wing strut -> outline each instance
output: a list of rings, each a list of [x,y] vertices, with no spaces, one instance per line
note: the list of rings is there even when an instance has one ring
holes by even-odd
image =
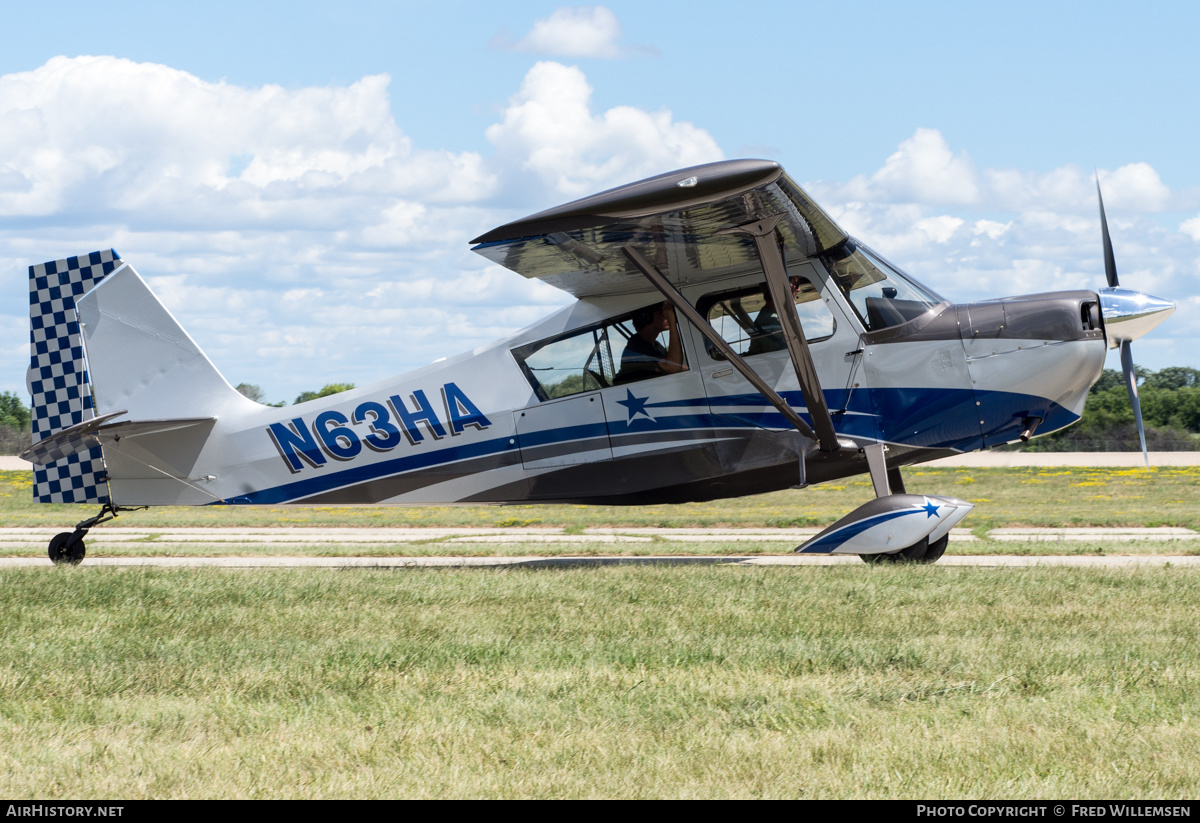
[[[631,246],[622,246],[622,253],[663,294],[665,298],[697,328],[714,347],[718,349],[735,368],[804,436],[813,440],[818,439],[814,432],[785,400],[766,383],[728,344],[673,286],[662,273]],[[834,450],[838,446],[834,439]]]
[[[722,231],[723,234],[747,234],[753,238],[764,272],[767,285],[781,323],[782,331],[809,414],[815,428],[821,451],[830,452],[838,450],[837,436],[795,305],[789,286],[785,262],[775,238],[775,228],[784,215],[779,214]]]

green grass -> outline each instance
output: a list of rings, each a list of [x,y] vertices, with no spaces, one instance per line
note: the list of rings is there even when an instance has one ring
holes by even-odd
[[[559,526],[573,528],[604,526],[715,526],[782,527],[827,525],[874,496],[868,479],[863,477],[802,489],[696,504],[621,507],[559,505],[385,507],[162,507],[124,514],[112,525],[177,527],[184,526]],[[976,508],[963,525],[983,529],[1005,526],[1179,526],[1200,529],[1200,467],[1169,467],[1146,469],[1082,468],[1049,468],[963,469],[918,467],[904,471],[909,492],[956,496],[976,503]],[[0,522],[7,526],[69,526],[95,513],[95,507],[31,503],[31,472],[0,472]]]
[[[823,568],[663,567],[544,571],[448,569],[410,572],[252,571],[55,568],[0,571],[0,795],[12,798],[268,797],[745,797],[1188,798],[1200,795],[1200,630],[1193,605],[1200,599],[1200,571],[1184,569],[996,569],[860,566]]]

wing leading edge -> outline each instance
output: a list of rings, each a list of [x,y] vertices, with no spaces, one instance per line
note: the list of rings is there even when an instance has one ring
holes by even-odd
[[[714,280],[760,267],[753,239],[727,231],[751,221],[779,214],[778,236],[789,260],[805,258],[840,245],[848,237],[826,213],[771,160],[734,160],[692,167],[613,189],[502,226],[476,238],[473,251],[526,277],[539,279],[580,298],[645,291],[646,280],[621,251],[628,246],[637,249],[677,286]]]

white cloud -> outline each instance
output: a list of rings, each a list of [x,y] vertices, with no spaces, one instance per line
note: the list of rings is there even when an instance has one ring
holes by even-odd
[[[978,204],[986,207],[1009,209],[1050,208],[1064,210],[1097,209],[1096,182],[1093,173],[1075,165],[1067,165],[1042,174],[1012,170],[988,170],[984,172],[983,193]],[[1151,166],[1143,162],[1135,162],[1110,171],[1100,170],[1099,175],[1106,206],[1148,212],[1160,212],[1172,207],[1172,194]]]
[[[614,59],[637,54],[655,54],[655,50],[644,47],[630,47],[621,44],[622,30],[619,20],[611,10],[603,6],[558,7],[549,17],[538,19],[525,37],[515,42],[509,42],[505,36],[499,36],[492,42],[495,47],[553,57]]]
[[[392,119],[387,75],[369,76],[349,86],[287,90],[277,86],[245,88],[223,82],[209,83],[167,66],[102,56],[52,59],[36,70],[0,76],[0,159],[0,216],[38,216],[86,212],[95,220],[114,215],[143,225],[171,221],[195,226],[204,222],[238,227],[318,222],[325,225],[354,219],[371,198],[417,198],[434,203],[473,202],[490,196],[496,183],[477,154],[418,150]]]
[[[982,210],[1023,211],[1033,209],[1076,212],[1096,210],[1096,183],[1092,172],[1070,164],[1042,173],[1010,169],[978,169],[965,151],[955,152],[938,130],[919,127],[874,173],[859,175],[845,183],[824,181],[814,184],[814,190],[836,201],[961,207]],[[1134,162],[1112,170],[1098,170],[1106,206],[1141,212],[1163,212],[1187,201],[1184,195],[1175,195],[1163,182],[1155,169],[1145,162]]]
[[[982,219],[974,222],[973,233],[976,235],[983,235],[993,241],[998,239],[1006,233],[1012,226],[1012,222],[1005,223],[1001,223],[994,221]]]
[[[1043,174],[1008,169],[1004,170],[985,170],[983,176],[987,193],[986,204],[994,207],[1009,210],[1017,210],[1033,208],[1076,208],[1082,203],[1095,203],[1095,186],[1090,175],[1077,166],[1068,165]]]
[[[1182,222],[1180,226],[1180,231],[1197,241],[1200,242],[1200,216],[1198,216]]]
[[[931,241],[940,244],[946,244],[954,235],[957,230],[965,221],[960,218],[943,215],[935,217],[924,218],[914,223],[914,228],[926,235]]]
[[[871,175],[860,175],[845,183],[822,183],[817,186],[825,195],[834,199],[851,202],[894,203],[919,203],[949,205],[967,205],[978,201],[980,184],[973,163],[965,152],[953,153],[941,133],[934,129],[918,128],[912,137],[902,142],[894,153],[887,158],[883,166]]]
[[[672,169],[723,158],[721,148],[708,132],[671,114],[622,106],[594,112],[584,72],[553,62],[537,62],[487,133],[492,156],[418,147],[392,117],[387,76],[368,77],[348,86],[290,89],[209,83],[170,67],[106,57],[54,58],[41,68],[0,78],[0,217],[38,218],[0,224],[0,301],[0,389],[22,390],[27,356],[24,267],[43,260],[113,246],[134,264],[231,381],[259,383],[276,400],[334,381],[371,382],[476,346],[533,322],[570,298],[540,282],[528,281],[469,253],[469,238],[518,214]],[[1062,288],[1095,288],[1103,278],[1092,174],[1071,165],[1045,173],[976,168],[966,152],[952,149],[938,131],[922,128],[870,174],[806,186],[844,227],[953,300]],[[1134,163],[1101,173],[1123,283],[1181,301],[1172,329],[1195,329],[1200,285],[1200,216],[1167,231],[1147,216],[1179,201],[1151,166]]]
[[[971,204],[978,199],[978,185],[973,164],[964,151],[954,155],[940,132],[920,127],[913,136],[900,144],[897,151],[888,157],[883,167],[871,177],[872,186],[889,194],[891,198],[927,202]]]
[[[1131,210],[1146,212],[1158,212],[1167,209],[1171,196],[1169,188],[1162,182],[1157,172],[1147,163],[1139,162],[1123,166],[1111,172],[1101,172],[1099,176],[1106,203]]]
[[[627,106],[615,107],[601,114],[593,114],[590,105],[592,90],[581,70],[553,62],[539,62],[528,72],[519,92],[512,98],[499,123],[490,126],[485,133],[496,149],[501,168],[530,173],[550,195],[573,198],[676,168],[723,159],[723,153],[711,135],[690,123],[674,121],[669,111],[650,112]]]
[[[962,302],[1017,294],[1103,287],[1104,277],[1094,174],[1072,164],[1041,173],[1010,169],[976,169],[966,153],[952,150],[938,132],[922,129],[901,144],[877,171],[860,175],[847,182],[819,181],[805,186],[845,229],[951,300]],[[1190,194],[1172,192],[1153,167],[1143,162],[1135,162],[1099,172],[1122,285],[1176,301],[1180,307],[1170,321],[1138,346],[1139,362],[1153,368],[1192,363],[1200,340],[1200,265],[1195,244],[1200,241],[1200,216],[1182,221],[1176,232],[1159,224],[1155,214],[1191,206]]]
[[[522,192],[538,198],[527,210],[651,174],[723,156],[711,136],[690,124],[674,122],[669,112],[620,107],[593,114],[589,107],[591,90],[582,72],[549,62],[534,66],[492,132],[494,156],[417,147],[392,116],[388,76],[366,77],[351,85],[289,89],[206,82],[176,68],[109,57],[58,57],[31,71],[0,76],[0,219],[37,217],[32,228],[0,223],[0,301],[0,388],[21,389],[28,360],[25,267],[49,259],[112,246],[132,262],[232,382],[257,382],[277,400],[337,379],[368,383],[480,345],[532,322],[571,298],[543,283],[528,281],[469,253],[468,239],[523,212]],[[493,204],[503,181],[506,210]]]

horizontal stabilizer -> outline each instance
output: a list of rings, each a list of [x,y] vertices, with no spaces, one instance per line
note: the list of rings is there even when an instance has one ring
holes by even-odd
[[[897,494],[884,496],[870,501],[839,520],[795,550],[800,553],[849,554],[867,555],[898,552],[925,539],[940,539],[973,508],[973,504],[959,499],[924,495]]]
[[[128,412],[117,410],[83,422],[63,430],[34,444],[20,454],[20,458],[42,466],[71,454],[84,452],[107,441],[177,430],[210,423],[217,419],[213,417],[163,419],[155,420],[128,420],[109,422]]]
[[[119,410],[77,423],[37,442],[19,454],[20,459],[39,465],[47,465],[70,455],[85,452],[100,444],[95,435],[100,426],[116,417],[127,412]]]

